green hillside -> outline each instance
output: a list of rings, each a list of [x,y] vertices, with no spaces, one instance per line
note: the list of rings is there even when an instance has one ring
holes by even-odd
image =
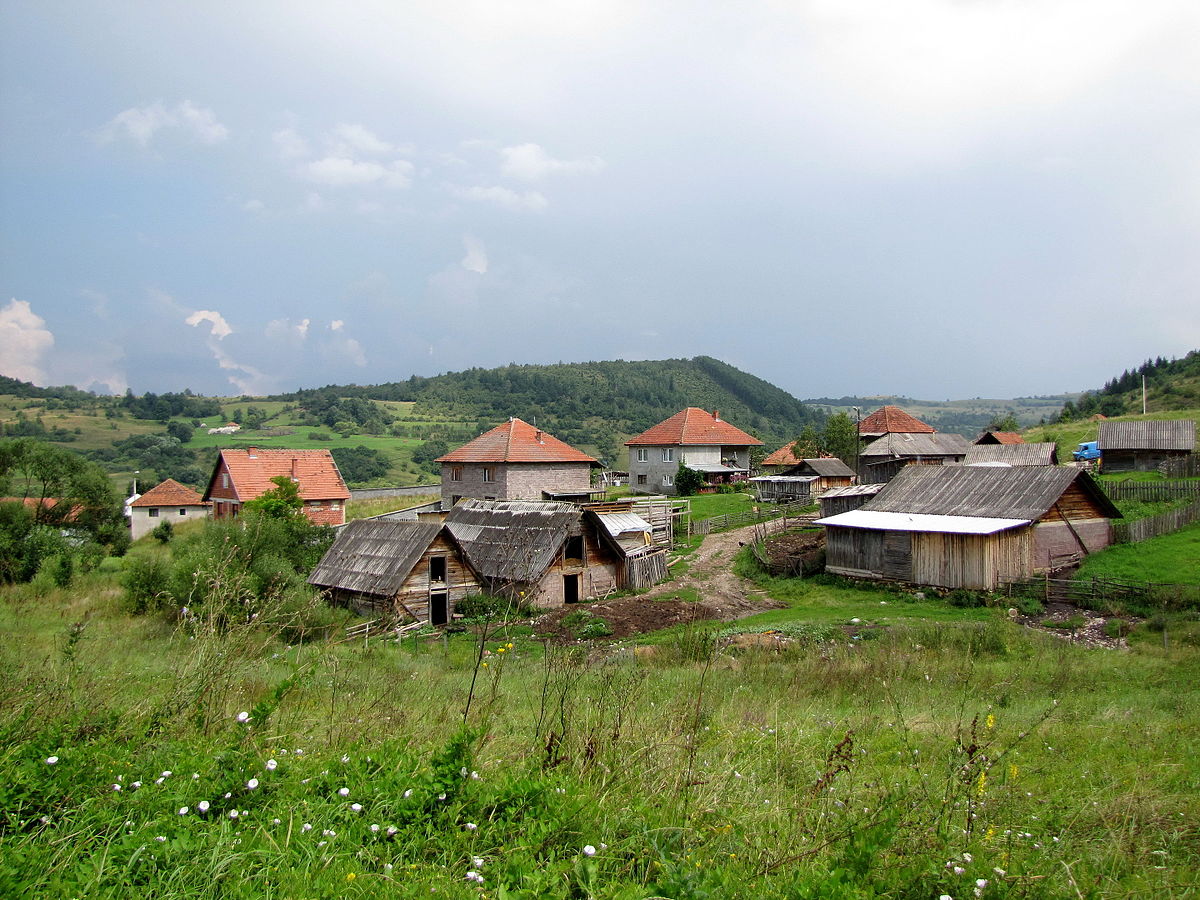
[[[852,407],[859,407],[864,418],[875,410],[886,405],[898,406],[941,432],[960,434],[969,439],[973,439],[995,421],[1000,421],[1011,415],[1021,429],[1057,417],[1065,403],[1076,400],[1080,395],[1073,393],[1003,399],[976,398],[961,400],[932,401],[894,395],[808,399],[803,402],[827,413],[844,412],[851,414]]]
[[[1111,379],[1101,389],[1085,392],[1077,400],[1066,402],[1055,420],[1065,422],[1099,413],[1107,417],[1141,414],[1144,406],[1146,413],[1171,413],[1200,407],[1200,350],[1192,350],[1182,358],[1168,360],[1162,357],[1146,361],[1137,367]]]

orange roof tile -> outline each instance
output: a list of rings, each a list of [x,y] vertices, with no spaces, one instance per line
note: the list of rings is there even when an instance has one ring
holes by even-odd
[[[329,450],[253,449],[223,449],[205,494],[206,499],[210,497],[214,482],[223,464],[230,475],[231,484],[240,502],[247,502],[276,487],[271,478],[279,476],[293,477],[297,480],[300,496],[305,500],[349,499],[350,495]]]
[[[759,440],[730,424],[720,419],[717,412],[710,413],[702,409],[689,407],[625,442],[626,445],[653,445],[750,446],[763,444]]]
[[[802,460],[794,455],[794,450],[798,441],[794,441],[777,450],[772,453],[763,459],[762,465],[767,466],[795,466],[800,464]]]
[[[512,418],[507,422],[488,431],[466,444],[438,458],[439,463],[481,463],[486,462],[531,463],[578,462],[599,465],[598,461],[549,434],[518,418]]]
[[[863,435],[880,435],[892,433],[935,433],[935,428],[917,419],[899,407],[888,405],[877,410],[861,421],[858,432]]]
[[[168,479],[151,489],[129,505],[133,507],[164,506],[190,506],[207,505],[200,494],[172,479]]]
[[[1018,444],[1025,443],[1023,437],[1020,433],[1012,432],[991,432],[992,436],[998,444]]]

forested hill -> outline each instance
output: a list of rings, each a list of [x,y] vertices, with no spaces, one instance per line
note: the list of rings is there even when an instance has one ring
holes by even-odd
[[[497,423],[512,415],[535,422],[568,443],[595,446],[607,454],[619,445],[614,436],[635,434],[690,405],[720,411],[721,417],[772,445],[794,438],[806,424],[820,422],[824,417],[778,387],[713,358],[702,357],[656,361],[613,361],[543,365],[513,365],[492,369],[474,368],[466,371],[373,386],[330,386],[275,398],[299,403],[312,413],[343,398],[416,402],[415,412],[435,418]]]
[[[1079,416],[1087,417],[1099,412],[1108,417],[1141,413],[1143,378],[1146,386],[1146,407],[1148,412],[1159,413],[1200,408],[1200,350],[1193,350],[1181,358],[1168,360],[1162,357],[1146,361],[1137,367],[1111,379],[1101,389],[1085,392],[1077,401],[1065,403],[1060,416],[1061,420],[1068,421]]]

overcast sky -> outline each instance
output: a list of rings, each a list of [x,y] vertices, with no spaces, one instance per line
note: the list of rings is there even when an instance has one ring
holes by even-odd
[[[0,216],[0,373],[45,385],[70,383],[95,390],[256,394],[336,383],[366,384],[509,363],[715,356],[804,397],[895,393],[930,399],[1015,396],[1091,388],[1149,356],[1178,356],[1200,346],[1200,8],[1194,0],[884,0],[758,3],[582,2],[120,2],[0,0]]]

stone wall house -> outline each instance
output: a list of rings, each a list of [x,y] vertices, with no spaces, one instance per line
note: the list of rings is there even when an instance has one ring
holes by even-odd
[[[442,508],[449,508],[466,498],[486,500],[532,500],[555,499],[586,501],[592,492],[591,471],[601,466],[597,460],[519,418],[513,418],[436,460],[442,465]]]
[[[345,524],[345,505],[350,493],[329,450],[304,450],[247,448],[221,450],[203,499],[213,503],[213,518],[225,518],[237,515],[245,503],[276,487],[271,478],[284,476],[296,483],[303,502],[303,512],[314,524],[336,526]]]
[[[630,486],[635,493],[658,493],[672,495],[676,493],[675,480],[680,463],[701,473],[706,483],[712,485],[747,480],[750,466],[749,454],[751,446],[761,446],[762,442],[720,418],[717,411],[710,413],[700,408],[687,408],[625,442],[629,450]]]
[[[163,522],[169,522],[175,525],[209,517],[211,513],[211,504],[207,503],[199,493],[172,479],[167,479],[129,503],[131,538],[135,541],[152,531]]]

